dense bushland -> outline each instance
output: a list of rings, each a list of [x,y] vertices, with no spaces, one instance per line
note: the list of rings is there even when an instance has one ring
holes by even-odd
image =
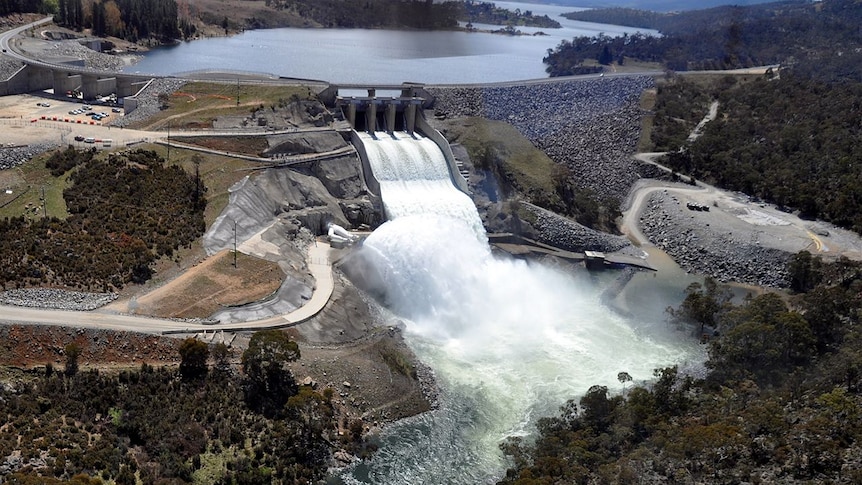
[[[122,485],[141,483],[181,484],[194,482],[220,484],[311,483],[322,478],[333,444],[340,440],[336,433],[330,392],[319,393],[308,387],[297,387],[292,374],[272,358],[277,355],[259,351],[264,346],[275,353],[296,348],[281,332],[264,332],[251,337],[258,349],[243,356],[243,374],[236,373],[229,364],[230,352],[223,344],[210,347],[191,338],[183,343],[181,371],[142,364],[141,369],[107,373],[90,370],[59,373],[51,368],[25,376],[0,390],[0,413],[7,417],[0,435],[0,454],[5,457],[20,452],[21,467],[4,477],[4,483],[99,483],[103,480]],[[246,361],[272,369],[280,368],[277,378],[268,375],[267,383],[291,388],[273,417],[254,410],[248,403],[265,396],[258,375],[251,373]],[[214,358],[212,370],[200,358],[212,354]],[[346,447],[350,445],[351,436],[344,437]]]
[[[91,152],[77,152],[67,149],[52,156],[45,164],[56,174],[67,168],[77,167],[70,177],[72,185],[63,192],[69,214],[65,221],[54,217],[32,220],[22,217],[0,220],[0,286],[9,287],[65,285],[72,288],[107,291],[121,287],[128,283],[146,281],[152,274],[151,265],[157,258],[171,255],[182,246],[188,246],[204,232],[205,189],[198,178],[185,172],[177,165],[167,166],[155,152],[138,150],[109,155],[106,160],[96,159]]]
[[[844,56],[856,57],[855,49],[862,46],[862,34],[858,29],[862,16],[862,5],[852,0],[825,0],[821,2],[781,2],[745,7],[721,7],[712,9],[670,14],[661,14],[623,9],[595,10],[565,14],[568,18],[657,29],[662,33],[661,37],[638,34],[619,37],[579,37],[562,43],[545,57],[548,72],[553,76],[577,74],[586,60],[597,61],[601,64],[624,63],[626,59],[662,63],[666,68],[679,71],[727,69],[776,64],[791,64],[799,61],[838,62],[856,72],[855,79],[862,80],[858,73],[858,57],[855,67],[852,59]]]
[[[681,79],[660,88],[653,135],[657,150],[671,151],[664,162],[676,171],[690,174],[701,180],[763,199],[781,206],[799,210],[802,217],[821,219],[862,233],[862,126],[857,122],[862,98],[862,82],[824,82],[802,76],[792,71],[782,71],[780,79],[759,79],[754,82],[737,85],[730,78],[723,89],[711,92]],[[698,116],[703,117],[710,97],[720,102],[718,119],[706,124],[703,136],[690,144],[684,144],[686,130]],[[687,116],[689,123],[676,121]]]
[[[694,482],[701,483],[860,483],[862,455],[862,393],[862,335],[858,332],[862,310],[862,264],[844,259],[828,264],[801,252],[790,266],[798,288],[807,290],[787,300],[772,292],[747,299],[742,305],[729,305],[724,292],[715,282],[690,287],[684,304],[674,311],[673,320],[700,333],[703,324],[714,325],[718,335],[710,337],[706,376],[698,379],[680,373],[677,368],[656,369],[654,382],[613,393],[603,386],[593,386],[581,399],[569,401],[558,416],[540,420],[535,444],[513,438],[502,446],[513,463],[502,483],[523,484],[574,483]],[[622,371],[619,378],[623,386],[631,379]]]

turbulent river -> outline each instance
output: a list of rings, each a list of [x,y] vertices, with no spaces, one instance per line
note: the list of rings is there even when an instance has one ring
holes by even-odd
[[[650,379],[654,368],[701,359],[698,347],[660,321],[635,321],[621,317],[601,303],[600,295],[613,281],[614,273],[599,275],[571,271],[492,255],[472,201],[453,187],[443,157],[430,140],[415,140],[403,133],[393,137],[379,132],[375,138],[363,134],[374,174],[379,177],[386,211],[391,220],[373,232],[361,251],[368,262],[380,272],[392,321],[405,322],[408,342],[420,359],[435,371],[442,394],[440,409],[401,422],[382,433],[380,450],[370,459],[347,472],[336,481],[383,484],[493,483],[505,472],[505,462],[498,445],[509,436],[529,436],[538,418],[553,414],[567,399],[576,398],[596,383],[618,389],[617,373],[627,371],[636,381]]]

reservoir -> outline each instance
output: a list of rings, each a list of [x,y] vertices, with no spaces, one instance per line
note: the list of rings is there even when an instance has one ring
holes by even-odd
[[[527,35],[515,36],[477,32],[372,30],[368,29],[312,29],[286,28],[249,31],[230,37],[207,38],[154,49],[144,54],[144,59],[123,72],[162,75],[176,75],[200,71],[211,71],[247,73],[265,73],[280,77],[317,80],[335,83],[382,84],[399,84],[403,82],[418,82],[428,84],[463,84],[514,81],[547,77],[542,58],[563,40],[579,36],[595,36],[601,33],[612,36],[634,33],[639,29],[610,25],[571,21],[558,15],[578,8],[508,2],[495,2],[498,6],[510,9],[531,10],[534,15],[547,15],[564,25],[559,29],[518,28]],[[476,24],[476,29],[498,29],[502,27]],[[540,31],[547,35],[531,35]]]

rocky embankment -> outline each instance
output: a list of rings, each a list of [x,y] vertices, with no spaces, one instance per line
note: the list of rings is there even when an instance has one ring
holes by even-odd
[[[0,56],[0,79],[5,80],[9,79],[13,75],[23,67],[23,62],[4,56]]]
[[[542,242],[561,249],[576,252],[586,250],[606,252],[618,252],[632,244],[624,237],[605,233],[588,228],[565,217],[527,203],[527,209],[537,217],[532,226],[539,232],[538,239]]]
[[[132,111],[111,121],[109,125],[124,127],[136,122],[144,121],[156,114],[161,110],[161,104],[158,97],[162,94],[170,94],[180,89],[188,81],[175,78],[156,78],[143,90],[137,96],[137,107]]]
[[[508,122],[553,160],[569,168],[574,182],[581,188],[589,188],[604,198],[623,199],[637,179],[653,176],[655,169],[632,159],[640,134],[640,121],[643,113],[638,104],[643,90],[654,86],[654,79],[646,75],[500,87],[472,88],[430,88],[429,92],[435,96],[434,109],[437,115],[443,117],[476,116]]]
[[[663,193],[653,193],[644,206],[640,221],[641,231],[651,242],[671,256],[675,262],[688,272],[712,276],[722,282],[731,281],[769,287],[787,287],[789,283],[786,267],[793,254],[784,251],[760,246],[747,235],[738,235],[704,223],[690,221],[671,195]]]
[[[120,56],[98,52],[83,45],[78,40],[73,39],[54,42],[45,51],[45,55],[50,56],[77,58],[83,60],[85,68],[102,71],[119,71],[131,63],[132,63],[141,56]]]
[[[31,288],[27,289],[17,289],[0,292],[0,304],[28,307],[83,311],[93,310],[117,299],[118,295],[114,293],[94,293],[44,288]]]
[[[507,122],[556,162],[569,168],[575,185],[594,191],[600,198],[621,200],[639,178],[659,176],[655,167],[642,164],[631,158],[639,138],[642,113],[639,102],[642,91],[655,85],[651,76],[590,79],[516,86],[476,88],[432,88],[428,90],[435,96],[434,107],[435,115],[442,118],[474,116]],[[533,207],[531,211],[538,217],[534,225],[537,240],[564,249],[578,251],[586,249],[613,252],[629,246],[627,239],[591,230],[568,219]]]
[[[34,157],[57,147],[54,144],[34,144],[21,146],[7,147],[0,147],[0,170],[9,169],[22,165]]]

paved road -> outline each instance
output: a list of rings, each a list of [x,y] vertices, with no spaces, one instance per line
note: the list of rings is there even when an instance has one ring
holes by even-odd
[[[66,326],[85,328],[132,331],[155,334],[172,334],[183,335],[201,333],[259,330],[293,326],[314,316],[324,308],[332,294],[334,282],[332,274],[329,243],[319,242],[309,247],[307,254],[307,264],[310,272],[315,280],[315,286],[311,298],[301,307],[287,314],[251,322],[224,324],[201,324],[138,316],[107,313],[97,311],[91,312],[51,310],[0,305],[0,322],[24,324]]]
[[[26,30],[38,26],[53,22],[53,17],[45,17],[43,19],[0,33],[0,47],[2,50],[3,54],[23,62],[33,63],[43,65],[47,65],[47,64],[36,61],[18,53],[13,48],[12,43],[12,39]]]

